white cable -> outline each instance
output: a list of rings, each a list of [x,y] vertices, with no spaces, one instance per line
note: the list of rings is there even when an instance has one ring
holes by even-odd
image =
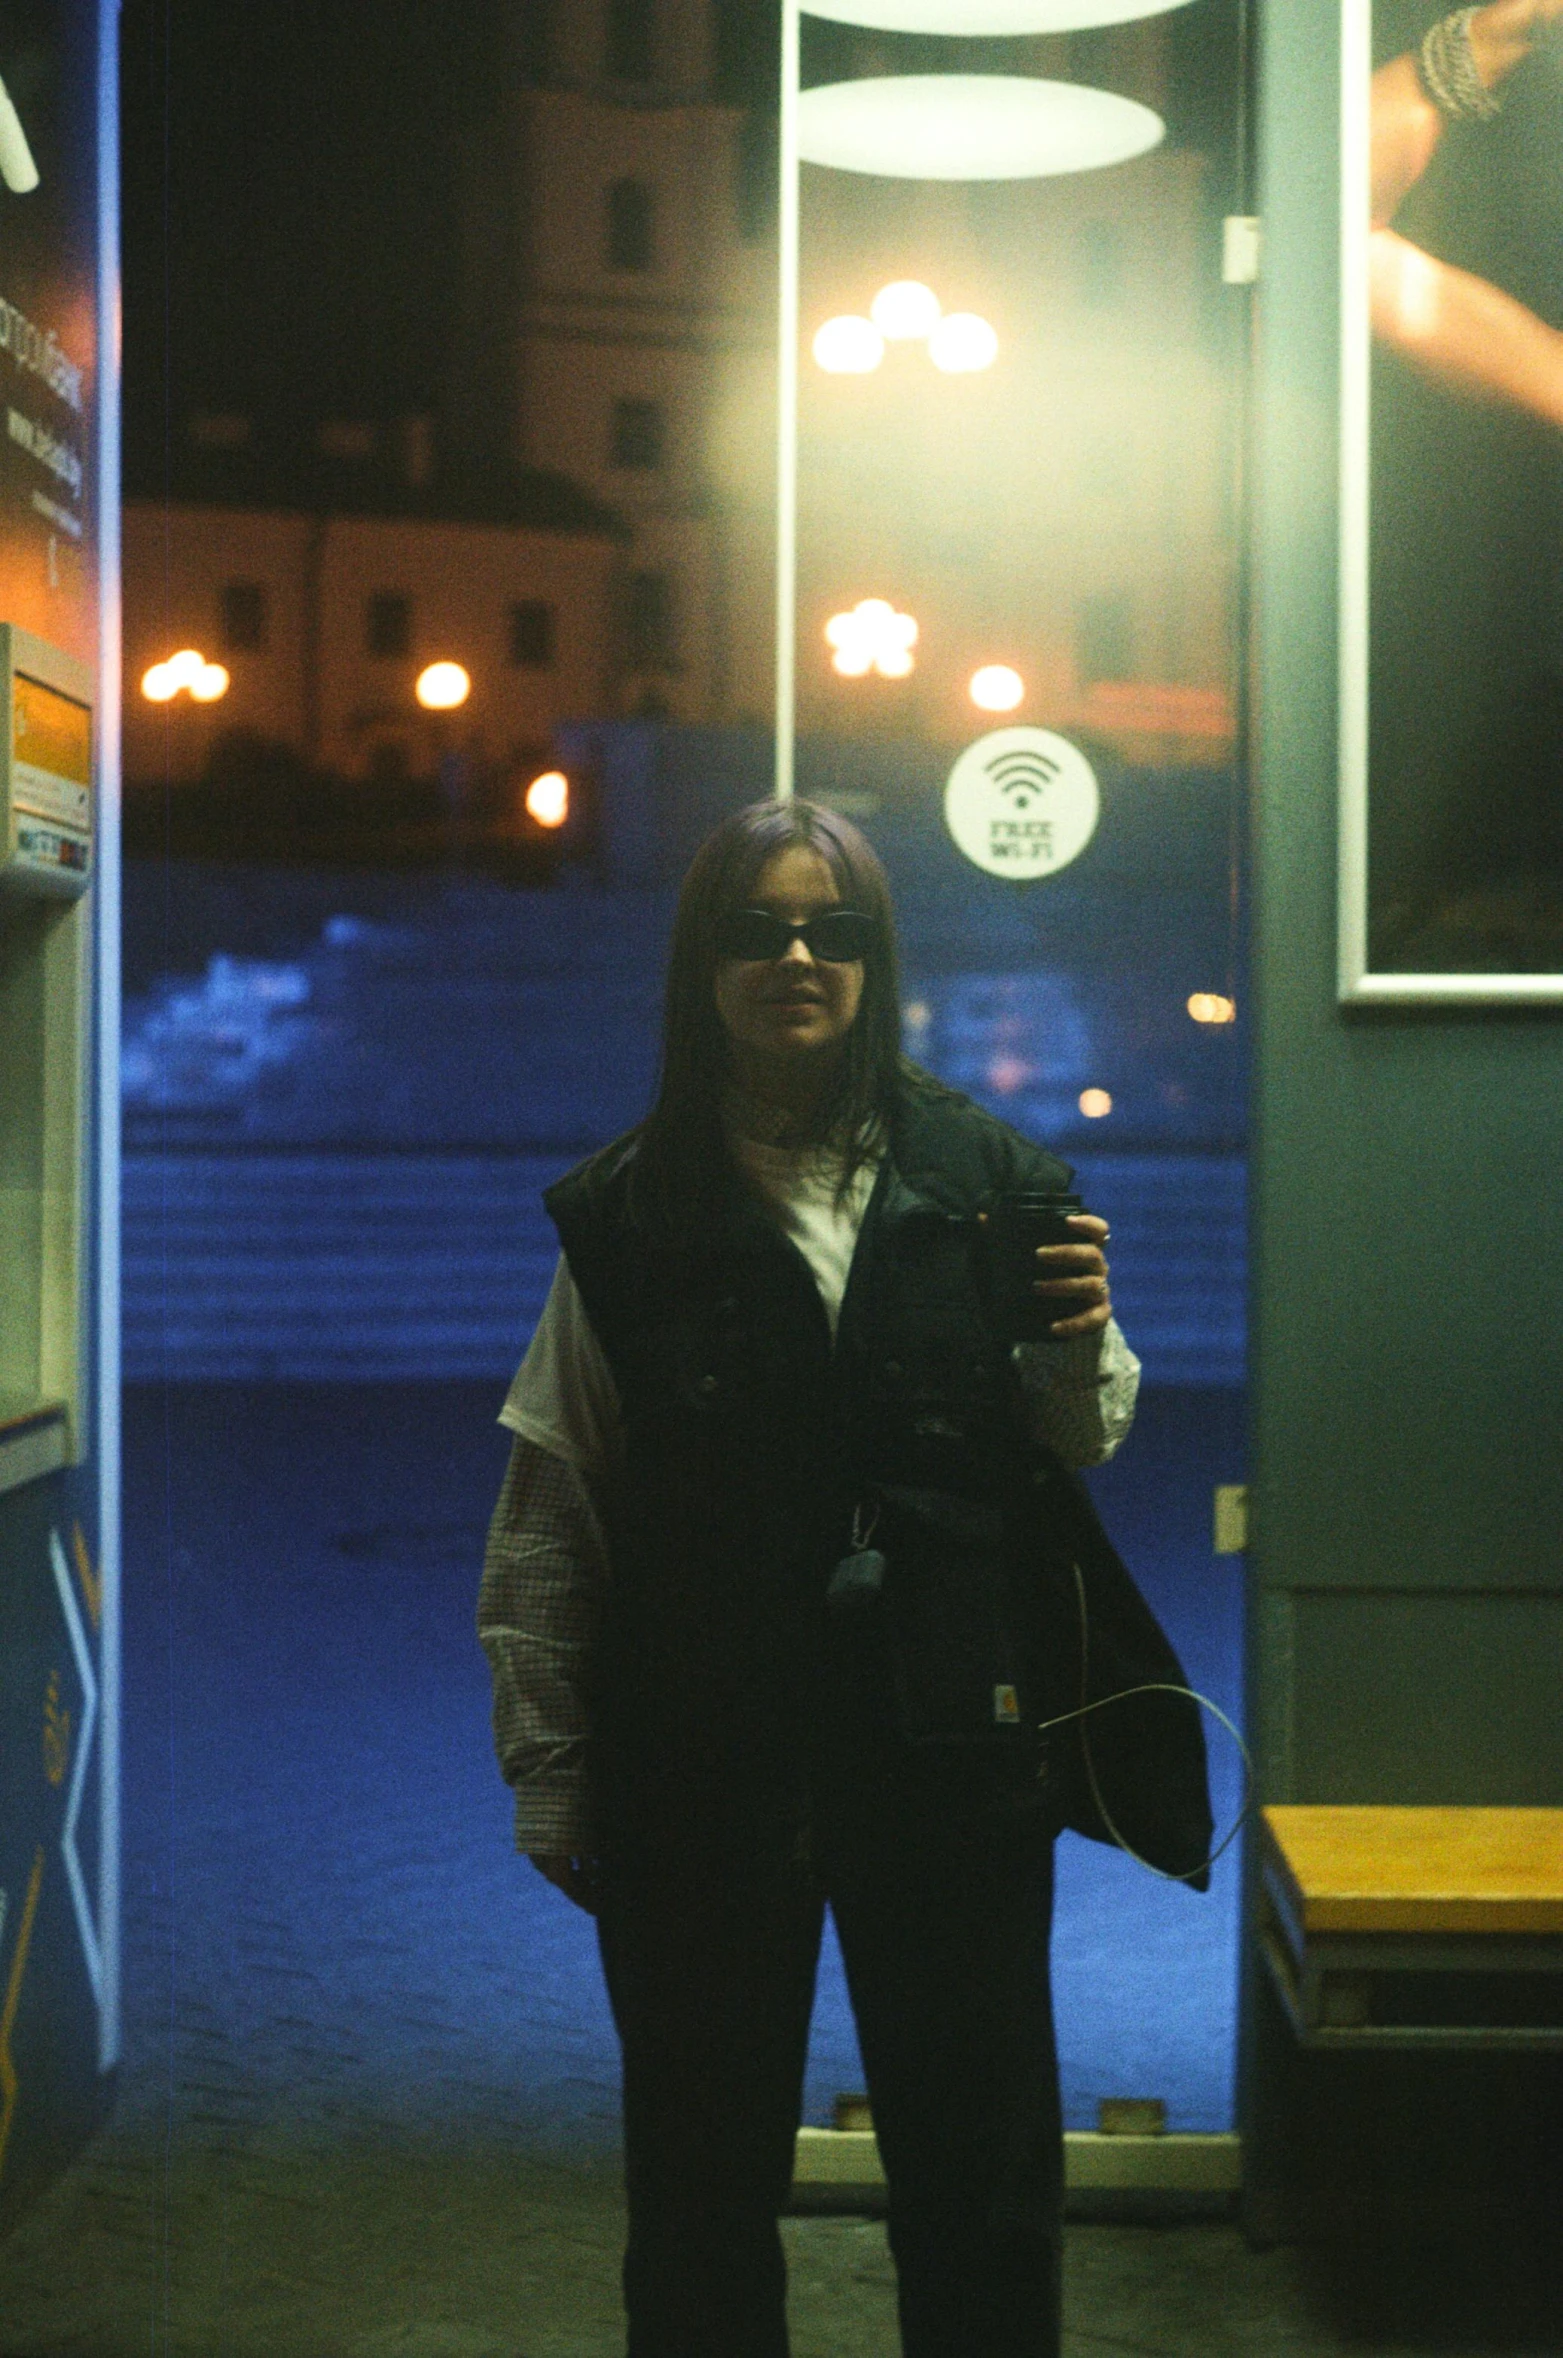
[[[1238,1747],[1246,1769],[1243,1805],[1228,1833],[1197,1867],[1179,1874],[1163,1870],[1142,1856],[1122,1834],[1105,1805],[1083,1725],[1081,1731],[1081,1747],[1093,1801],[1115,1844],[1145,1870],[1163,1880],[1189,1883],[1208,1873],[1241,1831],[1254,1806],[1256,1777],[1252,1757],[1240,1731],[1226,1713],[1210,1699],[1185,1686],[1169,1682],[1148,1682],[1093,1701],[1085,1701],[1078,1707],[1038,1724],[1040,1734],[1140,1694],[1163,1693],[1183,1696],[1207,1711],[1229,1731]],[[1088,1619],[1083,1576],[1077,1561],[1073,1564],[1081,1626],[1081,1693],[1086,1696],[1088,1680]]]

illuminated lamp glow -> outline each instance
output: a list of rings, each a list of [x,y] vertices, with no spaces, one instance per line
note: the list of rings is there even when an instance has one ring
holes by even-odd
[[[1195,1022],[1208,1025],[1220,1025],[1234,1022],[1236,1015],[1235,1002],[1230,998],[1216,993],[1196,992],[1187,999],[1187,1012]]]
[[[888,284],[879,291],[869,308],[871,321],[885,339],[891,341],[919,340],[928,337],[940,321],[941,307],[938,297],[926,285],[914,280],[900,280]]]
[[[911,650],[918,638],[918,625],[912,616],[899,612],[885,599],[871,598],[860,601],[852,611],[835,614],[825,625],[824,636],[832,649],[832,667],[843,677],[861,678],[873,671],[886,678],[904,678],[915,668]]]
[[[958,35],[975,37],[1059,33],[1124,23],[1168,12],[1186,0],[809,0],[808,14],[875,30]]]
[[[839,374],[868,374],[878,368],[884,358],[885,342],[880,330],[870,320],[854,315],[840,315],[825,322],[813,337],[812,350],[815,361],[825,372]]]
[[[1153,148],[1165,134],[1161,117],[1137,102],[1093,88],[1033,78],[981,75],[910,75],[828,84],[803,92],[798,100],[798,148],[802,161],[861,173],[926,180],[979,181],[1051,176],[1118,164]]]
[[[1008,665],[993,664],[980,667],[974,674],[969,684],[970,699],[979,709],[995,712],[1013,711],[1021,702],[1025,692],[1024,682],[1018,672]]]
[[[569,810],[569,782],[562,771],[552,770],[541,774],[532,780],[525,790],[524,807],[528,816],[537,824],[550,830],[565,824]]]
[[[420,706],[429,711],[445,711],[457,709],[466,702],[471,690],[471,679],[464,667],[454,661],[442,660],[427,665],[419,674],[415,684],[415,693]]]
[[[217,701],[227,692],[231,676],[223,665],[208,662],[196,649],[183,649],[164,661],[149,668],[140,682],[143,698],[158,703],[167,703],[183,689],[197,702],[208,703]]]
[[[928,352],[933,364],[945,373],[977,373],[993,365],[998,351],[998,337],[992,326],[978,315],[970,313],[952,313],[941,319],[929,337]]]
[[[1099,1088],[1088,1088],[1079,1095],[1078,1106],[1082,1115],[1091,1120],[1101,1119],[1111,1114],[1114,1102],[1106,1090]]]

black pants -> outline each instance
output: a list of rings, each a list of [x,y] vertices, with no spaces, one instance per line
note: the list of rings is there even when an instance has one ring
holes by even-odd
[[[599,1926],[608,1989],[623,2049],[629,2237],[624,2272],[630,2358],[786,2358],[785,2271],[777,2221],[789,2188],[825,1900],[835,1915],[889,2193],[889,2237],[897,2268],[905,2358],[1058,2358],[1062,2144],[1048,1971],[1052,1869],[1050,1833],[1038,1819],[987,1808],[932,1814],[880,1794],[883,1807],[825,1812],[792,1855],[719,1871],[698,1859],[607,1875]]]

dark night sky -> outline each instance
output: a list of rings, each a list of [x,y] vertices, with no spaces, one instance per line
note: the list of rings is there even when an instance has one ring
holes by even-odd
[[[438,0],[273,0],[243,7],[230,0],[126,0],[122,41],[127,423],[136,442],[158,437],[165,410],[295,408],[308,415],[383,413],[427,405],[438,388],[455,249],[455,164],[462,145],[482,132],[485,7]]]
[[[438,407],[456,309],[459,185],[463,170],[482,175],[498,11],[512,0],[125,0],[122,33],[126,451],[133,478],[157,473],[162,445],[194,409],[255,413],[276,420],[385,415]],[[1219,152],[1229,143],[1238,0],[1198,0],[1170,18],[1177,84],[1170,135]],[[774,85],[776,0],[719,0],[719,57],[723,94],[764,106]],[[1218,170],[1217,210],[1230,209],[1229,173]],[[814,26],[816,43],[839,29]]]

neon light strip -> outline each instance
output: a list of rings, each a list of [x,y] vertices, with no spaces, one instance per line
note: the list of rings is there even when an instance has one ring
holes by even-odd
[[[100,1931],[99,2070],[108,2071],[118,2060],[121,2036],[120,1545],[121,1466],[120,1195],[120,706],[121,692],[120,431],[119,0],[100,0],[97,37],[97,301],[98,397],[96,409],[99,614],[98,707],[99,812],[96,899],[96,1364],[97,1548],[103,1601],[99,1640],[103,1720],[100,1743],[98,1917]]]
[[[50,1531],[50,1554],[57,1588],[84,1694],[83,1718],[76,1745],[61,1848],[91,1987],[101,2014],[103,2002],[104,1978],[101,1945],[93,1919],[76,1840],[90,1750],[98,1719],[99,1690],[67,1560],[57,1532]]]

